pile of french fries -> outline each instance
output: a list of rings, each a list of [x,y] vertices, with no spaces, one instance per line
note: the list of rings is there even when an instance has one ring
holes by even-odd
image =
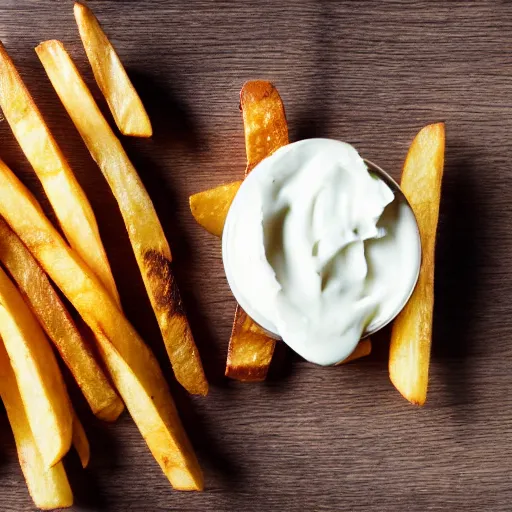
[[[0,42],[0,107],[17,141],[40,180],[65,237],[48,221],[36,199],[0,159],[0,393],[13,431],[20,462],[33,501],[41,510],[72,506],[73,496],[62,460],[73,445],[84,468],[89,463],[90,451],[86,434],[74,410],[56,359],[58,355],[69,369],[95,416],[104,421],[115,421],[126,406],[158,464],[176,490],[202,490],[203,474],[180,420],[158,362],[122,312],[121,303],[92,208],[4,46]],[[41,43],[35,50],[56,92],[116,198],[176,379],[191,394],[207,395],[208,385],[173,274],[171,250],[150,198],[116,134],[103,115],[61,41],[52,40]],[[389,363],[390,379],[407,400],[422,405],[426,399],[432,329],[435,238],[438,218],[445,145],[444,124],[427,125],[415,138],[406,158],[401,186],[417,217],[422,243],[423,259],[418,284],[410,300],[393,324]],[[73,9],[79,32],[98,87],[104,95],[121,135],[151,137],[151,122],[117,54],[89,7],[76,3]],[[245,176],[266,157],[289,142],[284,106],[276,88],[267,81],[246,82],[241,92],[247,161]],[[228,352],[226,376],[243,381],[264,381],[277,344],[237,305]],[[226,216],[242,180],[190,196],[190,208],[197,221],[212,234],[221,237]],[[93,341],[84,338],[53,285],[58,287],[93,333]],[[345,363],[371,353],[371,341],[363,339]]]
[[[403,396],[412,403],[423,405],[426,399],[432,335],[435,243],[444,163],[445,139],[445,128],[443,122],[427,126],[418,133],[409,150],[402,174],[401,187],[413,210],[418,222],[422,245],[422,261],[418,283],[407,305],[394,321],[391,339],[389,362],[390,379]],[[276,88],[268,81],[249,81],[243,87],[241,93],[241,106],[243,117],[247,158],[246,175],[263,159],[288,142],[288,132],[283,104]],[[265,379],[272,359],[276,341],[266,335],[258,325],[237,304],[228,353],[225,375],[241,381],[260,381]],[[190,196],[190,208],[195,220],[209,232],[220,238],[229,208],[242,182],[236,181]],[[340,364],[349,362],[371,353],[371,340],[361,340],[352,355]]]
[[[73,497],[62,460],[73,445],[84,467],[89,463],[90,452],[86,434],[73,408],[51,342],[75,379],[94,415],[104,421],[115,421],[126,406],[157,462],[175,490],[202,490],[203,476],[156,358],[123,314],[121,303],[92,208],[4,46],[0,44],[0,107],[17,141],[40,180],[65,237],[65,240],[46,217],[37,201],[4,162],[0,163],[0,393],[13,431],[20,462],[33,501],[41,510],[72,506]],[[102,114],[61,41],[45,41],[35,49],[51,83],[116,197],[177,380],[192,394],[207,395],[208,385],[173,274],[171,251],[150,198],[117,137]],[[74,13],[82,42],[100,90],[105,97],[118,129],[123,135],[151,137],[151,122],[113,47],[92,12],[85,5],[75,4]],[[60,289],[95,335],[92,341],[84,338],[53,285]]]

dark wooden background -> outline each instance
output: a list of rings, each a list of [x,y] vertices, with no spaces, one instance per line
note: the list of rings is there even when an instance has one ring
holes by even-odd
[[[184,421],[205,470],[205,493],[174,493],[149,452],[127,413],[113,426],[95,420],[74,388],[72,392],[90,438],[93,453],[90,467],[83,472],[74,453],[67,462],[78,511],[393,511],[511,511],[512,431],[512,257],[512,2],[501,0],[475,1],[267,1],[235,2],[140,0],[89,2],[117,48],[151,115],[155,133],[152,140],[123,140],[151,195],[173,248],[179,282],[212,387],[208,398],[189,398],[173,383],[169,365],[114,199],[52,89],[32,48],[43,39],[60,38],[75,58],[104,110],[75,27],[71,0],[1,0],[0,5],[0,34],[93,204],[127,314],[157,355],[168,377]],[[188,209],[188,194],[243,176],[245,161],[238,93],[245,79],[269,78],[278,86],[287,109],[291,140],[322,135],[351,142],[366,156],[397,177],[411,139],[424,124],[445,119],[447,126],[447,155],[438,242],[434,345],[429,398],[423,410],[408,405],[388,382],[386,335],[380,336],[371,358],[343,367],[323,369],[306,363],[284,350],[278,353],[268,381],[259,385],[228,382],[222,376],[235,303],[223,274],[219,242],[196,225]],[[0,511],[32,510],[18,464],[7,419],[0,415]],[[39,197],[43,198],[33,173],[4,121],[0,126],[0,154]]]

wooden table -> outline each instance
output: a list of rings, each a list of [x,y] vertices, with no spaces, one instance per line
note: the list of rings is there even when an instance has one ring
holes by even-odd
[[[173,389],[182,416],[206,472],[206,493],[175,493],[150,455],[128,413],[112,426],[95,421],[75,388],[71,390],[92,444],[92,465],[83,472],[74,453],[67,462],[78,511],[394,511],[511,511],[512,429],[512,191],[512,3],[505,1],[357,1],[234,2],[138,0],[90,2],[120,54],[152,117],[155,134],[152,140],[122,139],[153,199],[173,249],[179,283],[212,388],[208,398],[189,398],[172,380],[170,368],[115,201],[51,87],[32,48],[43,39],[61,38],[80,67],[105,111],[77,33],[70,1],[34,0],[3,0],[0,5],[0,34],[93,204],[128,317],[156,352]],[[447,122],[447,155],[438,242],[434,348],[428,404],[422,409],[407,404],[388,380],[386,335],[380,336],[372,356],[349,366],[325,369],[308,364],[284,349],[278,353],[268,381],[259,385],[226,381],[223,372],[235,303],[223,274],[219,242],[195,224],[188,208],[188,196],[193,192],[241,177],[246,163],[238,94],[245,79],[269,78],[278,86],[287,109],[291,140],[315,136],[338,138],[354,144],[367,157],[397,177],[411,139],[425,123],[443,120]],[[8,423],[3,413],[0,419],[0,510],[17,511],[33,509],[18,464]],[[0,124],[0,155],[42,200],[41,189],[5,122]]]

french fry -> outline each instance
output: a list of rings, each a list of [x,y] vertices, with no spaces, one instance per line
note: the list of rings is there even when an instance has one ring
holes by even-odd
[[[205,229],[213,235],[221,237],[227,214],[233,200],[241,185],[242,181],[240,180],[198,193],[190,196],[189,201],[191,212],[197,222]]]
[[[98,332],[97,337],[100,351],[122,396],[133,395],[133,399],[124,398],[128,409],[145,440],[152,454],[175,489],[184,491],[203,490],[203,476],[195,455],[181,423],[177,412],[158,364],[151,352],[147,349],[144,355],[140,349],[141,361],[135,361],[135,356],[130,358],[123,357],[109,340]]]
[[[271,82],[258,80],[245,82],[240,94],[240,103],[243,117],[245,141],[247,160],[246,175],[260,162],[281,147],[289,143],[287,122],[283,103],[277,90]]]
[[[166,382],[153,354],[124,316],[114,300],[95,275],[73,249],[69,247],[44,215],[37,201],[6,165],[0,161],[0,214],[17,234],[50,277],[73,305],[94,333],[100,352],[112,378],[128,409],[150,449],[173,486],[177,489],[190,490],[201,490],[203,486],[202,472],[180,421]]]
[[[102,29],[96,17],[88,7],[80,3],[74,3],[74,13],[82,41],[96,81],[108,104],[117,126],[122,134],[131,136],[152,137],[152,127],[148,116],[141,100],[131,82],[114,48]]]
[[[283,103],[276,88],[270,82],[262,81],[251,81],[244,84],[240,95],[243,118],[247,159],[246,175],[262,160],[284,145],[288,144],[288,130]],[[225,375],[238,380],[249,381],[257,381],[264,380],[267,374],[275,346],[275,340],[261,333],[255,334],[254,330],[256,326],[241,307],[237,306],[232,332],[229,344]]]
[[[90,458],[90,446],[84,429],[75,411],[73,409],[73,426],[72,443],[80,459],[83,468],[86,468],[88,466]]]
[[[60,41],[47,41],[37,46],[36,51],[57,93],[109,184],[119,205],[139,267],[169,355],[176,378],[190,393],[204,395],[208,393],[208,385],[197,348],[194,341],[171,268],[171,251],[151,200],[130,160],[98,108],[92,96]]]
[[[100,279],[120,305],[120,300],[110,267],[100,236],[94,213],[87,198],[28,91],[4,46],[0,42],[0,106],[19,144],[37,175],[53,208],[67,240]]]
[[[389,360],[389,372],[392,383],[405,398],[415,404],[422,405],[426,402],[431,345],[434,296],[434,265],[436,232],[438,220],[444,162],[445,142],[445,129],[444,122],[427,126],[420,131],[412,143],[405,161],[401,182],[401,187],[412,207],[419,226],[422,248],[422,261],[418,283],[408,303],[395,320],[392,329]]]
[[[237,305],[230,343],[229,342],[226,372],[226,376],[240,381],[249,382],[256,382],[265,380],[271,361],[274,352],[276,341],[268,336],[264,332],[245,312],[239,305]]]
[[[62,461],[58,463],[49,469],[44,463],[28,421],[27,415],[10,361],[2,341],[0,339],[0,395],[5,407],[14,436],[20,465],[31,497],[36,507],[45,510],[70,507],[73,503],[73,496]]]
[[[29,423],[45,466],[50,467],[58,463],[70,448],[72,433],[72,416],[70,402],[60,370],[50,345],[36,319],[19,292],[0,266],[0,333],[11,362],[26,410]]]
[[[370,355],[372,347],[371,341],[368,337],[367,339],[361,340],[356,347],[352,353],[347,358],[340,362],[336,364],[336,366],[348,363],[366,356]]]
[[[108,421],[114,421],[124,409],[124,405],[111,385],[104,372],[94,357],[90,348],[82,337],[67,310],[42,269],[19,238],[10,228],[4,220],[0,217],[0,261],[8,271],[38,319],[41,325],[58,350],[63,360],[71,372],[95,415],[99,418]]]

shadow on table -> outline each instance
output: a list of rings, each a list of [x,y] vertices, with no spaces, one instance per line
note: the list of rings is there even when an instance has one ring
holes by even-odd
[[[214,475],[230,487],[237,488],[244,475],[243,467],[231,456],[229,445],[218,436],[214,426],[209,422],[207,416],[202,414],[195,405],[203,400],[209,400],[211,397],[192,399],[180,385],[173,381],[171,385],[171,390],[179,411],[186,431],[195,449],[208,481],[207,475]]]
[[[98,459],[98,454],[101,454],[102,458],[113,456],[115,458],[113,447],[115,440],[109,429],[103,426],[94,425],[95,422],[100,420],[90,420],[85,426],[89,440],[91,441],[91,456],[92,466],[84,470],[81,465],[78,455],[72,447],[65,460],[65,466],[73,493],[75,506],[82,511],[89,511],[93,512],[107,510],[109,506],[101,484],[99,472],[94,470],[94,459]],[[116,466],[110,460],[108,465]]]
[[[316,4],[317,16],[313,32],[311,46],[315,48],[314,61],[314,67],[315,79],[311,82],[305,102],[298,108],[299,114],[294,126],[290,126],[290,141],[293,142],[309,138],[320,138],[329,136],[327,128],[330,124],[332,116],[332,101],[342,101],[343,92],[338,89],[333,90],[334,78],[333,74],[336,66],[334,61],[339,58],[338,52],[334,49],[334,42],[333,35],[339,27],[336,23],[334,14],[336,3],[322,0],[317,0]]]
[[[207,150],[207,142],[201,133],[198,120],[194,118],[187,104],[181,100],[169,81],[162,83],[156,80],[150,75],[138,72],[130,71],[129,75],[135,88],[139,94],[150,118],[153,128],[153,140],[158,143],[163,143],[168,147],[173,148],[179,145],[185,145],[188,151]]]
[[[10,457],[6,456],[12,449],[12,453],[15,454],[15,444],[13,434],[7,416],[3,403],[0,400],[0,447],[2,455],[0,458],[0,471],[3,471],[3,465],[9,465]],[[13,458],[16,458],[16,455],[13,455]]]
[[[100,477],[96,467],[109,466],[116,466],[119,456],[116,437],[113,432],[118,422],[110,424],[101,421],[94,417],[81,391],[68,368],[61,362],[59,362],[74,409],[84,428],[90,444],[91,459],[88,468],[82,468],[81,462],[75,449],[72,445],[64,460],[66,470],[73,493],[75,506],[81,511],[102,511],[109,507],[100,481]],[[83,322],[79,324],[80,332],[86,337],[86,341],[91,344],[89,337],[93,335],[87,326]],[[127,415],[126,410],[121,416]]]
[[[478,262],[482,260],[485,247],[481,244],[475,242],[486,228],[486,214],[478,197],[478,188],[475,182],[476,171],[471,158],[465,157],[448,164],[445,170],[437,244],[433,346],[432,358],[444,366],[444,373],[451,404],[472,406],[474,398],[469,361],[473,351],[475,338],[473,334],[478,313],[478,292],[482,278]],[[467,416],[468,408],[464,408],[463,413]]]

